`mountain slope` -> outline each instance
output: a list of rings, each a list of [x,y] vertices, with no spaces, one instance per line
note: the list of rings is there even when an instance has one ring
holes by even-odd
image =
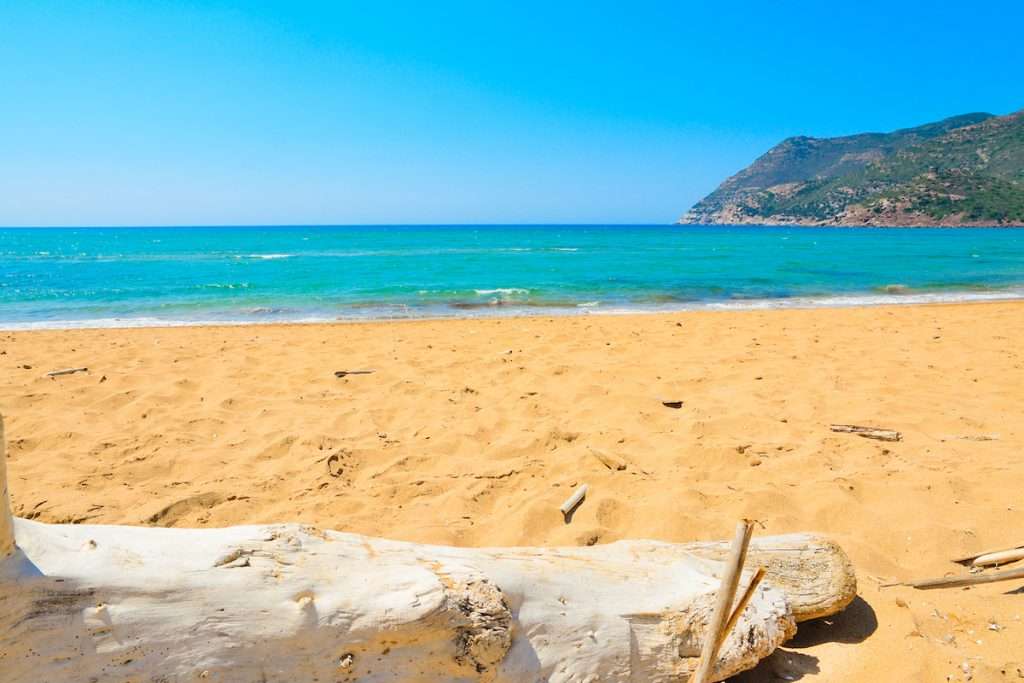
[[[722,184],[680,219],[681,224],[795,224],[818,225],[1024,225],[1024,111],[1005,116],[975,113],[885,134],[871,133],[828,139],[797,137],[787,139]]]

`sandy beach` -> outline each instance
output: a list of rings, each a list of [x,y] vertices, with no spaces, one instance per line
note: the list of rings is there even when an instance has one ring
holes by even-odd
[[[857,567],[861,598],[837,618],[802,625],[795,640],[741,680],[1018,680],[1024,677],[1024,582],[925,592],[881,584],[963,571],[949,560],[970,552],[1024,543],[1024,410],[1024,302],[987,304],[336,324],[0,332],[0,409],[7,423],[10,485],[15,514],[47,522],[208,526],[287,521],[403,540],[471,546],[595,544],[636,537],[676,541],[728,538],[739,517],[759,519],[758,535],[817,530],[840,542]],[[904,440],[892,444],[829,431],[830,423],[852,423],[900,430]],[[557,506],[583,481],[591,493],[570,524],[564,524]],[[45,372],[81,365],[89,371],[51,378]],[[678,410],[662,406],[663,399],[684,402]],[[338,370],[374,371],[337,378]]]

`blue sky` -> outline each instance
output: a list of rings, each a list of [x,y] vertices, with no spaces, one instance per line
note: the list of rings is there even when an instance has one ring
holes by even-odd
[[[905,3],[457,2],[58,2],[9,0],[0,5],[0,225],[109,225],[500,222],[670,222],[721,181],[787,135],[825,136],[906,127],[969,111],[1007,113],[1024,107],[1024,2]]]

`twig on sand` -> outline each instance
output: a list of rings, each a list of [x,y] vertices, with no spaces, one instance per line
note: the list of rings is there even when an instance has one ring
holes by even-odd
[[[1015,546],[1007,548],[1003,548],[986,550],[962,557],[953,559],[952,562],[965,565],[973,564],[976,560],[985,556],[993,555],[1011,551],[1024,550],[1024,544]]]
[[[1024,579],[1024,567],[1015,569],[995,572],[945,577],[893,584],[887,584],[880,587],[888,587],[896,585],[902,585],[924,590],[943,588],[955,588],[1018,579]]]
[[[62,369],[51,371],[46,373],[46,376],[53,377],[72,374],[80,372],[87,372],[89,368],[85,367],[78,367],[74,368],[70,368]]]
[[[975,441],[979,442],[988,441],[995,441],[1000,439],[999,435],[983,434],[977,434],[975,435],[957,435],[950,437],[959,440]]]
[[[1024,548],[1017,548],[998,552],[990,553],[979,556],[973,560],[972,565],[976,567],[995,566],[1011,563],[1024,559]]]
[[[707,683],[711,680],[721,645],[727,637],[730,619],[730,611],[739,581],[753,529],[753,523],[749,520],[743,520],[737,526],[729,558],[726,562],[725,569],[710,622],[704,640],[697,669],[689,683]]]
[[[1024,550],[1024,545],[1014,546],[1008,548],[994,548],[991,550],[984,550],[973,555],[966,555],[963,557],[958,557],[953,560],[957,564],[965,564],[963,565],[973,564],[975,560],[986,555],[993,555],[997,553],[1004,553],[1013,550]]]
[[[830,428],[832,432],[852,433],[862,437],[886,441],[902,441],[902,434],[896,430],[882,429],[855,425],[839,424],[832,424]]]
[[[591,448],[590,449],[590,453],[602,464],[609,469],[615,471],[621,471],[627,469],[627,463],[622,459],[615,455]]]
[[[371,374],[375,372],[374,370],[339,370],[334,372],[335,377],[341,378],[345,377],[349,375],[364,375]]]
[[[587,484],[581,484],[574,492],[560,507],[560,510],[563,516],[567,519],[582,502],[587,494],[589,488]]]

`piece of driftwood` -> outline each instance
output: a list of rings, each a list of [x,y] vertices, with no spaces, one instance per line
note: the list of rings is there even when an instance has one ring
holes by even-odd
[[[1019,550],[1024,550],[1024,545],[1020,545],[1007,548],[1001,548],[981,551],[970,555],[953,559],[952,561],[959,564],[968,565],[973,564],[976,559],[987,555],[991,555]]]
[[[1006,550],[998,552],[989,553],[976,557],[972,562],[972,566],[979,567],[996,566],[1015,562],[1024,559],[1024,548],[1018,548],[1016,549]]]
[[[1024,566],[1012,570],[937,578],[891,585],[903,585],[924,590],[942,588],[949,588],[962,587],[1024,578]]]
[[[517,683],[591,681],[668,683],[686,679],[695,669],[724,565],[709,558],[730,552],[728,543],[676,544],[630,540],[594,547],[479,549],[441,547],[389,541],[289,524],[203,529],[47,524],[10,517],[0,425],[0,681],[11,683],[102,681],[210,681],[286,683],[381,681],[425,683]],[[834,614],[850,600],[846,594],[808,596],[813,587],[852,585],[853,575],[821,581],[820,570],[849,571],[849,562],[839,548],[812,535],[793,535],[751,543],[750,557],[768,557],[766,576],[721,648],[713,681],[751,667],[795,633],[795,621],[831,603]],[[784,587],[807,575],[805,591],[790,596]]]
[[[372,374],[376,371],[372,370],[339,370],[334,372],[335,377],[342,378],[351,375],[363,375]]]
[[[56,370],[45,373],[47,377],[53,377],[72,374],[80,372],[87,372],[89,368],[85,367],[78,367],[74,368],[69,368]]]
[[[856,573],[848,557],[836,543],[824,537],[813,534],[799,533],[753,538],[748,549],[745,570],[752,572],[763,566],[766,571],[765,583],[782,589],[786,594],[797,622],[801,622],[835,614],[853,601],[857,594]],[[686,543],[685,547],[690,553],[710,560],[725,561],[729,554],[730,546],[726,541]]]
[[[832,424],[830,428],[832,432],[852,433],[865,438],[894,442],[903,440],[900,432],[894,430],[884,429],[854,425],[838,424]]]
[[[9,501],[8,483],[6,473],[6,443],[2,416],[0,416],[0,572],[4,565],[5,559],[14,553],[15,545],[15,540],[12,514]],[[0,653],[0,663],[2,663],[2,653]]]
[[[691,679],[691,683],[709,683],[716,668],[718,654],[721,645],[728,635],[727,627],[731,614],[731,610],[745,560],[754,524],[748,520],[743,520],[736,527],[735,535],[717,594],[714,609],[701,650],[696,671]]]
[[[602,464],[609,469],[615,471],[624,471],[627,467],[627,463],[621,457],[591,448],[590,449],[590,453]]]
[[[589,489],[588,484],[582,484],[566,499],[560,507],[560,511],[564,517],[568,518],[583,501]]]
[[[724,641],[724,639],[732,630],[748,604],[754,595],[757,588],[766,575],[766,570],[762,567],[758,567],[741,596],[733,608],[733,611],[720,636],[720,640]]]

